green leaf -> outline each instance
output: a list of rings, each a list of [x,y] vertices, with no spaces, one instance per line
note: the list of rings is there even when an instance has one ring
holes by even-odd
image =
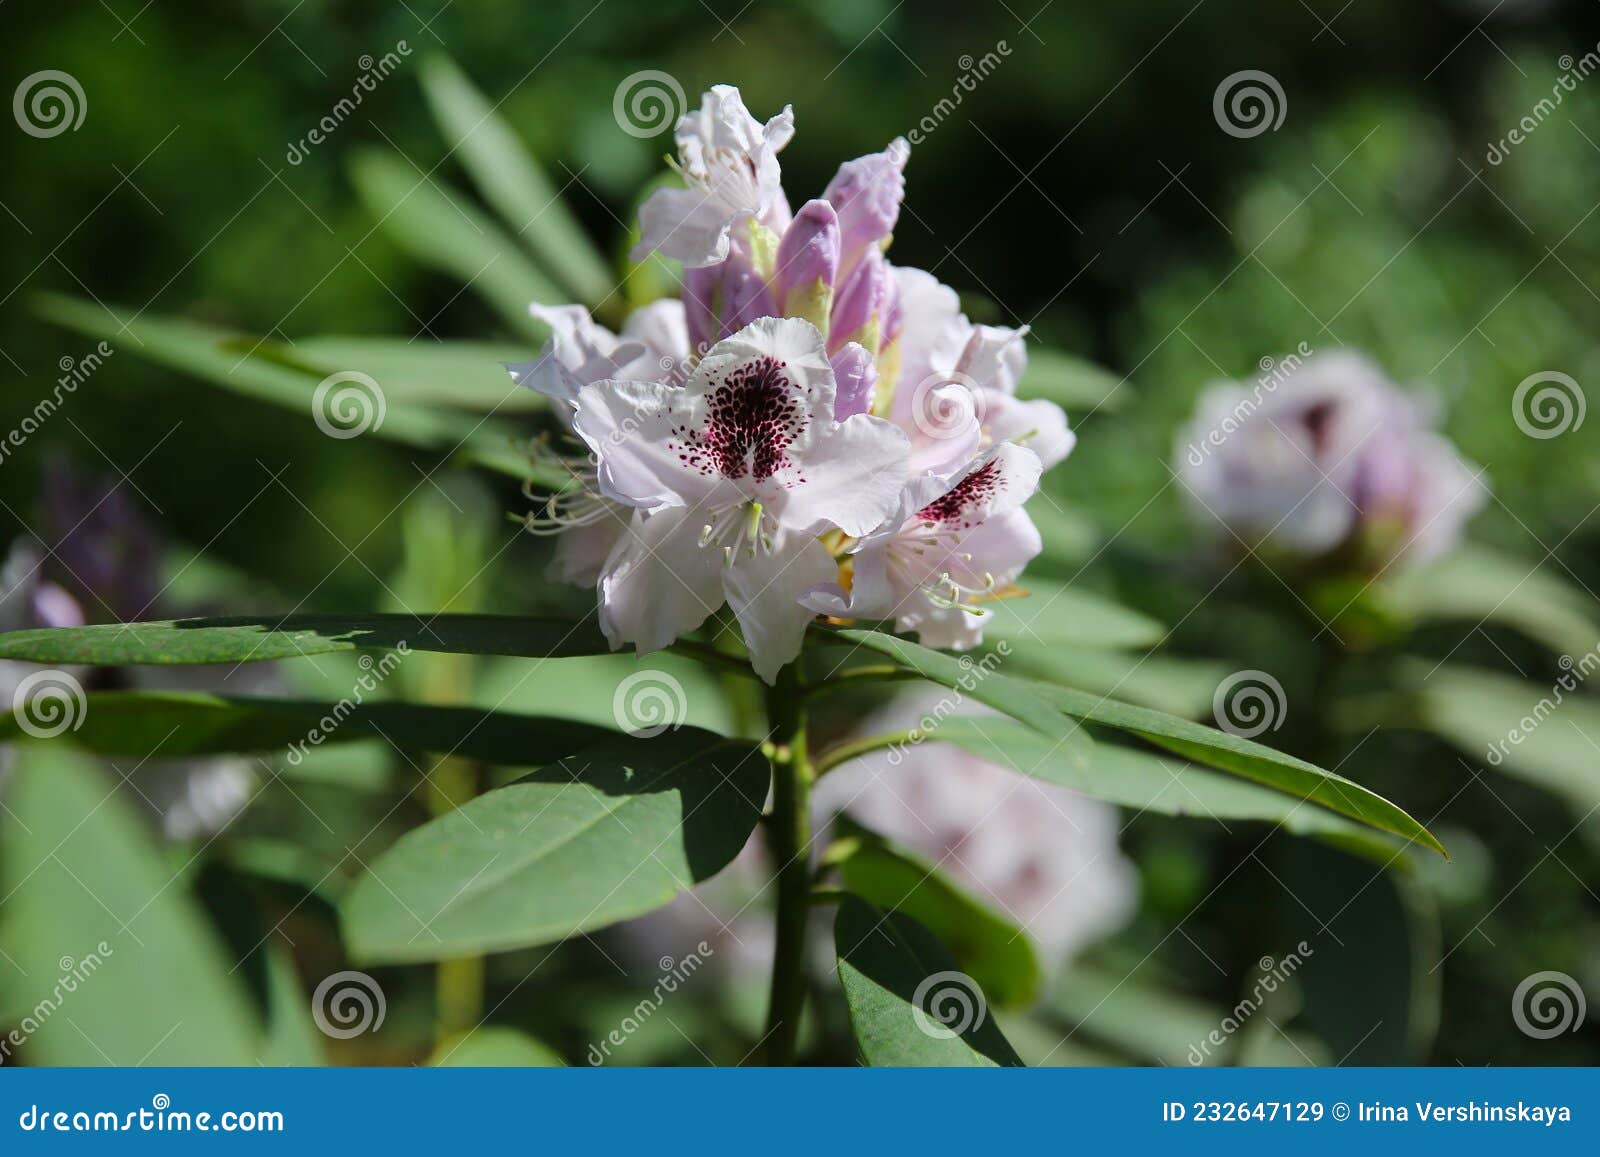
[[[1174,716],[1066,688],[1035,684],[1038,693],[1067,715],[1133,734],[1205,765],[1227,771],[1325,807],[1363,823],[1446,854],[1438,840],[1403,809],[1357,783],[1266,746]]]
[[[1048,399],[1068,410],[1116,410],[1131,399],[1132,390],[1124,378],[1082,359],[1059,351],[1033,346],[1028,350],[1028,363],[1018,390],[1020,397]]]
[[[428,960],[549,943],[649,912],[721,870],[740,852],[754,830],[767,793],[770,768],[756,747],[689,728],[651,739],[617,739],[589,748],[514,784],[489,793],[409,834],[373,863],[342,906],[347,943],[360,959],[386,962]]]
[[[297,975],[292,954],[279,942],[272,940],[264,946],[268,1017],[266,1038],[263,1043],[260,1063],[269,1066],[317,1066],[324,1063],[323,1039],[310,1013],[310,998],[303,988]]]
[[[512,413],[547,409],[547,400],[532,390],[517,386],[502,363],[526,361],[534,354],[530,345],[383,337],[325,336],[298,339],[291,344],[273,344],[270,349],[286,360],[300,364],[318,376],[352,370],[366,373],[380,383],[389,402],[433,407],[444,406],[487,412]]]
[[[1027,1005],[1038,997],[1043,973],[1030,939],[1021,927],[972,896],[941,874],[931,861],[840,816],[842,850],[834,860],[848,890],[882,909],[902,912],[933,932],[952,952],[960,967],[1001,1006]],[[1026,732],[1020,725],[1009,724],[1014,730]]]
[[[142,758],[157,755],[164,758],[236,752],[291,750],[290,761],[298,764],[307,752],[328,742],[347,742],[379,738],[399,748],[450,754],[503,766],[536,766],[598,742],[615,733],[603,727],[566,720],[462,707],[445,707],[390,701],[334,703],[179,692],[101,692],[88,695],[76,729],[63,732],[59,739],[101,755]],[[14,713],[0,717],[0,743],[27,739]]]
[[[555,186],[498,113],[453,63],[442,57],[432,57],[422,65],[422,85],[442,134],[489,204],[507,221],[517,236],[525,240],[546,269],[571,291],[571,297],[594,306],[611,294],[616,280]],[[544,303],[555,304],[569,298],[549,298]]]
[[[1582,815],[1587,815],[1600,797],[1600,706],[1577,686],[1581,675],[1569,670],[1562,675],[1573,687],[1568,690],[1555,683],[1543,687],[1516,677],[1450,664],[1431,671],[1419,662],[1408,669],[1422,723],[1462,751],[1472,762],[1516,776],[1564,799]]]
[[[1065,973],[1048,1003],[1051,1010],[1071,1024],[1068,1041],[1092,1040],[1109,1044],[1144,1061],[1170,1066],[1241,1064],[1287,1067],[1335,1063],[1324,1048],[1303,1033],[1274,1031],[1265,1018],[1269,1016],[1279,1023],[1293,1007],[1292,997],[1279,986],[1279,995],[1269,997],[1257,1019],[1245,1022],[1246,1031],[1224,1034],[1223,1028],[1234,1016],[1235,1008],[1207,1004],[1175,993],[1140,976],[1140,962],[1127,969],[1106,969],[1079,961]]]
[[[1053,647],[1017,642],[1009,659],[1013,670],[1052,683],[1057,683],[1192,719],[1203,718],[1211,713],[1216,686],[1228,672],[1224,663],[1076,647]]]
[[[510,236],[478,209],[446,191],[438,181],[396,155],[383,150],[369,149],[356,154],[351,172],[358,193],[383,229],[414,259],[471,287],[518,333],[542,343],[546,329],[528,314],[530,301],[561,302],[566,295],[544,274],[537,269]]]
[[[249,398],[282,407],[312,420],[320,410],[316,394],[322,378],[271,359],[270,348],[240,334],[183,320],[142,317],[57,295],[40,295],[36,309],[44,318],[86,335],[132,345],[144,357]],[[515,446],[521,430],[451,411],[429,410],[386,399],[381,418],[361,435],[471,462],[518,478],[535,477],[542,485],[559,486],[568,480],[549,473],[537,475],[526,455]],[[321,401],[321,413],[340,413],[330,409],[329,393]]]
[[[826,630],[825,635],[889,657],[900,668],[956,691],[948,710],[953,710],[966,695],[1023,723],[1051,739],[1058,747],[1061,760],[1086,768],[1094,745],[1088,733],[1074,720],[1065,718],[1042,693],[1044,686],[998,674],[1011,647],[1003,640],[980,656],[964,655],[958,658],[883,632],[859,629]]]
[[[1397,568],[1397,572],[1374,588],[1374,592],[1390,609],[1419,620],[1465,619],[1498,623],[1514,629],[1562,654],[1580,639],[1586,650],[1600,635],[1600,626],[1593,615],[1593,600],[1552,571],[1476,544],[1465,544],[1436,561],[1415,568]]]
[[[1393,851],[1388,840],[1378,841],[1367,828],[1299,797],[1207,770],[1180,759],[1104,742],[1096,744],[1087,767],[1080,768],[1056,760],[1050,739],[1005,718],[948,716],[926,735],[928,743],[950,743],[999,766],[1140,812],[1147,812],[1219,822],[1256,820],[1276,823],[1296,834],[1325,835]]]
[[[442,1042],[427,1063],[434,1067],[483,1068],[520,1067],[563,1067],[565,1063],[557,1053],[546,1045],[517,1030],[501,1026],[485,1025]]]
[[[262,1051],[261,1031],[233,960],[147,831],[121,787],[86,758],[63,751],[34,748],[19,757],[0,814],[0,870],[5,950],[20,972],[14,1004],[29,1009],[37,1024],[26,1045],[31,1062],[46,1065],[128,1066],[253,1065]]]
[[[985,638],[1046,646],[1104,648],[1143,647],[1161,643],[1167,632],[1161,624],[1091,591],[1040,577],[1029,576],[1023,584],[1028,596],[995,600],[984,605],[993,614],[985,628]]]
[[[866,1064],[876,1066],[959,1067],[1019,1066],[1022,1062],[993,1021],[983,994],[971,978],[960,972],[952,955],[934,935],[908,916],[881,910],[851,895],[840,906],[835,926],[838,971],[858,1047]]]
[[[528,617],[443,614],[426,618],[408,614],[296,614],[177,620],[53,629],[34,629],[0,634],[0,658],[48,664],[157,665],[223,663],[272,660],[362,649],[393,649],[548,658],[609,653],[604,638],[592,623]]]

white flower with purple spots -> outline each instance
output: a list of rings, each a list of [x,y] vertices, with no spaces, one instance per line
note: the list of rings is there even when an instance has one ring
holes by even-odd
[[[1035,492],[1043,468],[1037,456],[1025,447],[1003,442],[954,475],[921,475],[906,485],[895,518],[856,545],[850,591],[836,584],[822,584],[806,594],[804,602],[815,611],[836,617],[894,619],[897,631],[915,631],[924,645],[964,650],[980,644],[988,611],[978,604],[1008,588],[1043,547],[1037,530],[1022,507]]]
[[[641,653],[661,649],[700,625],[726,601],[740,623],[755,671],[769,682],[797,655],[812,612],[799,603],[803,592],[837,577],[837,564],[817,536],[836,530],[852,536],[869,535],[894,513],[907,479],[907,439],[889,423],[862,413],[835,420],[836,382],[822,336],[812,323],[797,319],[764,318],[711,348],[685,385],[611,379],[587,385],[577,395],[574,428],[596,455],[601,494],[636,510],[628,531],[607,560],[599,582],[601,624],[614,647],[631,642]]]
[[[701,108],[682,117],[676,129],[678,155],[676,167],[687,187],[657,189],[640,208],[641,239],[632,252],[633,261],[643,261],[653,253],[676,259],[692,268],[716,264],[728,258],[734,229],[752,221],[780,233],[790,219],[777,154],[793,136],[793,114],[789,106],[763,125],[749,113],[737,88],[719,84],[704,95]]]

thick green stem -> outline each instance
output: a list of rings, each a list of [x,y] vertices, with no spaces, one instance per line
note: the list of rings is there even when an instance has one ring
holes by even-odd
[[[803,703],[792,667],[780,673],[777,684],[766,693],[774,772],[773,805],[768,833],[769,847],[774,861],[777,903],[775,952],[766,1035],[766,1052],[769,1065],[793,1065],[796,1061],[799,1028],[806,994],[805,944],[810,902],[810,832],[809,801],[812,773],[807,754]]]

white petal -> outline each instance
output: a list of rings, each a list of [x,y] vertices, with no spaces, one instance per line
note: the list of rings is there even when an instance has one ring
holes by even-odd
[[[727,258],[730,247],[730,232],[739,219],[753,215],[754,210],[732,205],[715,190],[667,187],[655,190],[641,207],[639,217],[641,238],[629,254],[632,261],[643,262],[654,252],[679,260],[687,267],[702,267],[716,264]]]
[[[723,604],[721,581],[722,561],[719,552],[699,547],[700,520],[691,510],[671,509],[652,514],[636,513],[605,566],[599,582],[599,622],[614,649],[631,642],[641,654],[661,649],[700,625]]]
[[[1045,470],[1051,469],[1065,459],[1075,446],[1076,436],[1069,427],[1066,415],[1055,403],[1041,399],[1024,401],[995,391],[986,391],[982,400],[985,431],[991,443],[1017,442],[1038,456]]]
[[[627,318],[622,331],[622,337],[642,344],[658,361],[658,374],[641,375],[651,379],[664,378],[684,365],[690,354],[690,349],[683,301],[673,298],[663,298],[635,310]],[[660,367],[659,360],[672,360],[673,366]]]
[[[675,448],[674,431],[683,424],[696,422],[696,400],[677,387],[655,382],[603,381],[583,386],[577,395],[573,427],[596,455],[601,494],[616,501],[645,510],[674,506],[692,506],[714,493],[718,480],[688,466]]]
[[[995,389],[1013,395],[1026,367],[1026,351],[1024,340],[1028,331],[1027,326],[1020,329],[980,325],[975,327],[955,367],[958,374],[968,377],[979,388]]]
[[[804,481],[783,493],[773,512],[783,526],[813,535],[835,527],[857,537],[873,532],[895,513],[908,473],[908,443],[904,434],[891,423],[868,415],[855,415],[812,443],[803,461]]]
[[[723,580],[728,602],[740,623],[753,668],[766,683],[773,684],[779,671],[799,654],[806,629],[815,613],[800,604],[800,598],[808,591],[837,576],[837,567],[830,555],[815,538],[780,534],[771,551],[760,551],[753,557],[739,554],[725,570]]]

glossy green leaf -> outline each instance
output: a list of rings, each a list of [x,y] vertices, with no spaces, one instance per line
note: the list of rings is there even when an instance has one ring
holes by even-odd
[[[358,193],[381,227],[411,256],[429,268],[449,275],[482,296],[515,331],[542,343],[545,328],[528,314],[527,306],[532,301],[562,302],[566,295],[526,257],[515,241],[498,225],[463,198],[446,191],[437,177],[415,168],[398,155],[370,148],[357,154],[352,166],[352,178]]]
[[[1445,849],[1427,829],[1398,806],[1353,781],[1263,745],[1174,716],[1068,688],[1034,684],[1039,693],[1065,714],[1132,734],[1205,765],[1228,771],[1324,807],[1370,826],[1417,842],[1445,855]]]
[[[230,752],[291,751],[290,760],[297,764],[310,749],[326,744],[379,738],[399,748],[450,754],[502,766],[536,766],[605,739],[616,732],[598,726],[566,720],[462,707],[445,707],[394,701],[340,702],[292,700],[178,692],[101,692],[88,695],[77,726],[50,742],[66,742],[106,756],[169,758]],[[0,718],[0,743],[27,738],[13,713]]]
[[[985,639],[991,643],[1000,639],[1049,647],[1130,648],[1158,645],[1167,633],[1160,623],[1084,588],[1030,575],[1021,584],[1028,593],[1025,597],[1003,598],[984,604],[992,616],[985,627]]]
[[[486,200],[501,214],[515,234],[529,245],[542,265],[571,292],[565,298],[543,299],[547,305],[577,298],[593,307],[613,292],[615,278],[552,182],[493,106],[449,60],[435,56],[422,65],[422,85],[445,139]]]
[[[992,649],[963,655],[959,658],[883,632],[853,628],[827,631],[825,636],[890,658],[897,667],[954,690],[940,714],[953,712],[966,696],[1006,714],[1043,734],[1058,746],[1061,760],[1086,767],[1094,745],[1086,730],[1075,720],[1064,717],[1042,693],[1042,685],[1000,674],[1010,647],[1003,639]]]
[[[1028,363],[1018,390],[1019,395],[1025,398],[1042,398],[1052,401],[1069,411],[1114,410],[1131,401],[1133,390],[1124,378],[1085,360],[1053,349],[1029,346]]]
[[[1216,687],[1228,671],[1224,664],[1192,659],[1077,647],[1047,646],[1018,641],[1009,659],[1012,670],[1045,681],[1099,694],[1195,720],[1210,715]]]
[[[1229,821],[1262,821],[1275,823],[1296,834],[1331,836],[1393,851],[1388,839],[1381,840],[1363,826],[1294,795],[1202,768],[1185,760],[1104,742],[1097,743],[1086,767],[1077,767],[1057,759],[1049,739],[1006,718],[956,716],[947,718],[928,734],[928,743],[950,743],[999,766],[1136,811],[1200,819],[1227,826]]]
[[[723,869],[749,841],[765,800],[771,770],[755,746],[686,728],[651,739],[616,739],[579,752],[515,784],[493,791],[410,833],[371,865],[342,906],[347,944],[360,959],[386,962],[428,960],[549,943],[649,912]]]
[[[1600,704],[1579,686],[1579,671],[1566,671],[1562,676],[1571,686],[1541,685],[1515,677],[1451,664],[1432,669],[1419,662],[1410,669],[1421,721],[1427,728],[1452,743],[1475,764],[1516,776],[1568,801],[1582,815],[1587,815],[1600,797]]]
[[[995,1023],[983,994],[971,977],[961,972],[954,957],[933,934],[905,914],[884,911],[851,895],[840,906],[835,925],[838,971],[861,1058],[872,1066],[963,1067],[1018,1066],[1022,1063]]]
[[[17,759],[0,814],[0,906],[5,950],[21,976],[6,982],[17,998],[2,1003],[29,1009],[28,1059],[45,1065],[255,1065],[262,1052],[261,1030],[234,961],[129,801],[128,790],[87,758],[59,749],[33,748]]]
[[[318,412],[317,391],[323,376],[273,360],[270,348],[247,336],[188,321],[140,316],[57,295],[41,295],[36,310],[48,320],[87,335],[113,341],[152,360],[238,394],[290,410],[311,421]],[[360,435],[467,461],[519,478],[534,477],[543,485],[560,486],[568,480],[549,472],[538,474],[516,442],[528,434],[517,427],[451,411],[423,408],[384,396],[383,414]],[[324,395],[320,410],[328,414],[331,394]]]
[[[0,658],[51,664],[85,664],[108,665],[232,663],[281,659],[360,649],[395,649],[547,658],[608,653],[609,647],[593,623],[511,616],[443,614],[426,618],[407,614],[296,614],[177,620],[16,631],[0,634]]]
[[[1044,976],[1030,938],[1019,925],[963,890],[937,870],[937,866],[917,853],[840,817],[843,836],[834,860],[848,890],[880,908],[904,913],[934,933],[950,950],[961,968],[1000,1006],[1027,1005],[1037,997]],[[1028,731],[1019,725],[1009,724],[1014,730]]]

